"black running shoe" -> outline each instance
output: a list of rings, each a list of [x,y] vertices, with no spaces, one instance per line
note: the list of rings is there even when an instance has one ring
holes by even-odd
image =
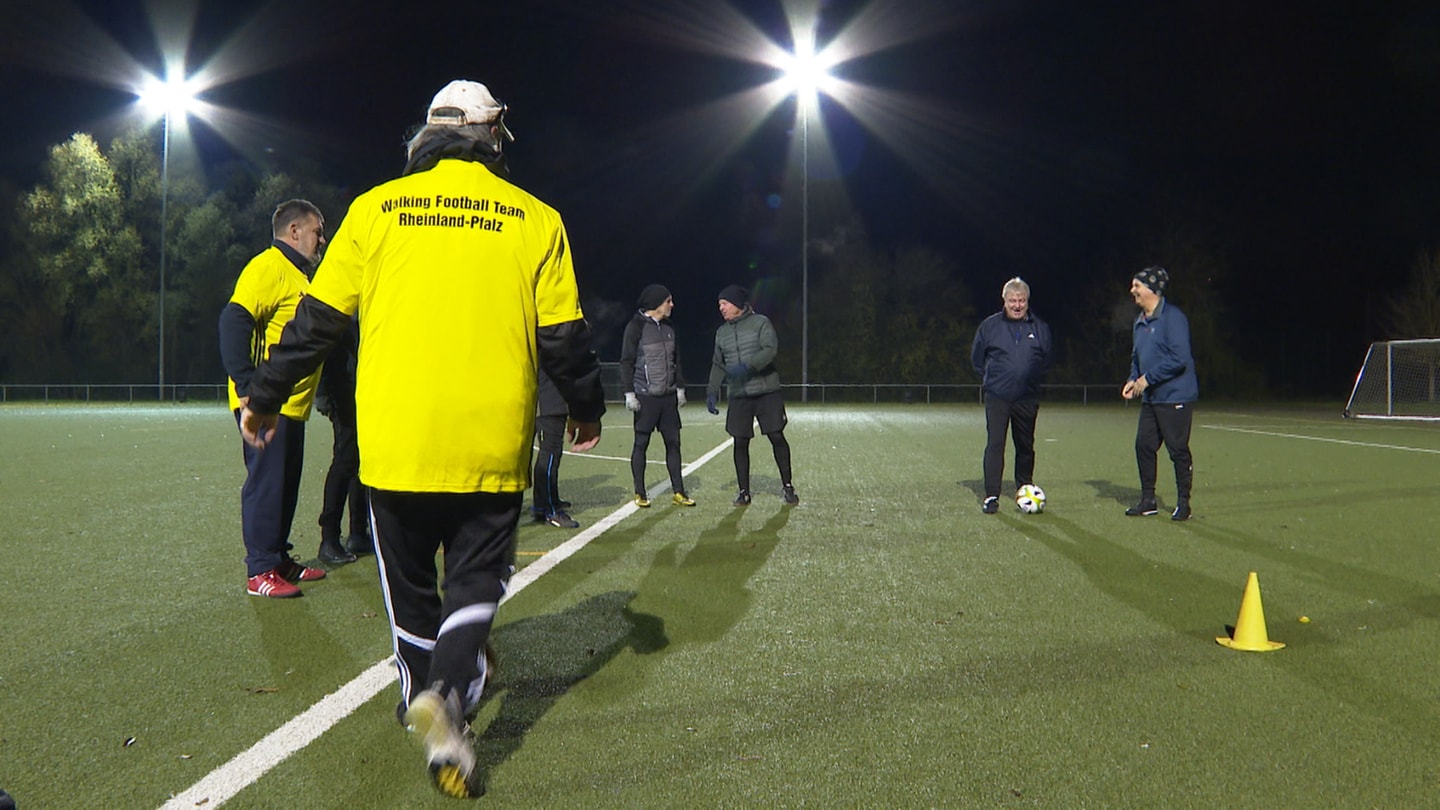
[[[1133,506],[1126,509],[1125,516],[1152,516],[1158,514],[1158,507],[1155,501],[1142,500]]]
[[[1188,520],[1191,516],[1191,509],[1188,501],[1182,500],[1178,504],[1172,513],[1171,518],[1174,521],[1183,521]]]
[[[998,496],[990,496],[985,499],[981,506],[983,514],[996,514],[999,510],[999,501]]]
[[[571,529],[578,528],[580,524],[572,518],[564,511],[557,511],[545,517],[545,522],[554,527]]]
[[[745,489],[740,489],[737,495],[733,502],[733,506],[749,506],[752,502],[751,493]]]

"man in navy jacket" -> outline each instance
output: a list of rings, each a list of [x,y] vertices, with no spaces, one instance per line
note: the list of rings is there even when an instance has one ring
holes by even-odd
[[[1040,385],[1052,362],[1050,331],[1047,324],[1030,311],[1030,287],[1020,277],[1014,277],[1002,287],[1003,310],[984,319],[977,329],[972,347],[972,363],[982,382],[987,426],[987,442],[983,463],[985,495],[981,510],[988,515],[998,512],[1007,430],[1011,431],[1015,447],[1015,481],[1017,489],[1033,482],[1035,461],[1034,436],[1039,404]]]
[[[1198,381],[1192,356],[1188,318],[1163,297],[1169,278],[1165,268],[1152,266],[1136,273],[1131,282],[1131,295],[1142,311],[1134,323],[1130,373],[1121,393],[1125,399],[1142,398],[1135,449],[1142,492],[1140,501],[1125,511],[1127,516],[1149,516],[1157,513],[1156,484],[1158,451],[1162,443],[1166,446],[1175,471],[1178,500],[1170,518],[1177,521],[1187,520],[1191,515],[1190,498],[1193,475],[1193,462],[1189,444],[1193,415],[1193,404],[1198,398]]]

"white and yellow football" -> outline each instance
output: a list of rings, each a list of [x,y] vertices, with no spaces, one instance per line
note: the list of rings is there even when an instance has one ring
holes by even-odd
[[[1017,491],[1016,502],[1018,508],[1024,513],[1031,514],[1042,512],[1045,508],[1046,500],[1045,492],[1040,487],[1033,484],[1028,484],[1023,486]]]

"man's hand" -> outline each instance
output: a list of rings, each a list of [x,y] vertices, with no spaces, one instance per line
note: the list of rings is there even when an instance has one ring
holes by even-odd
[[[598,444],[601,434],[601,426],[599,422],[581,422],[568,418],[566,431],[571,441],[571,449],[575,452],[585,452],[592,449]]]
[[[710,394],[712,395],[707,395],[706,404],[706,408],[709,413],[713,415],[718,415],[720,412],[717,405],[718,400],[716,395]]]
[[[1128,400],[1134,399],[1139,393],[1136,388],[1136,380],[1128,380],[1122,388],[1121,394],[1123,399]]]
[[[733,379],[740,380],[747,378],[750,374],[750,370],[749,366],[743,363],[736,363],[727,367],[726,372],[729,377]]]
[[[278,424],[278,414],[258,414],[252,411],[246,405],[242,407],[240,419],[240,428],[243,440],[258,450],[263,450],[273,438]]]
[[[677,406],[682,408],[687,402],[687,400],[685,392],[683,388],[677,388],[676,392]]]
[[[637,394],[633,392],[626,392],[624,395],[625,406],[629,411],[638,412],[640,409],[640,405]]]

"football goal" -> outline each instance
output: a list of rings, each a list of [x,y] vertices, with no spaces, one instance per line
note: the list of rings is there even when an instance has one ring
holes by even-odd
[[[1440,339],[1416,339],[1375,342],[1371,345],[1357,377],[1344,413],[1345,418],[1412,420],[1440,420]]]

